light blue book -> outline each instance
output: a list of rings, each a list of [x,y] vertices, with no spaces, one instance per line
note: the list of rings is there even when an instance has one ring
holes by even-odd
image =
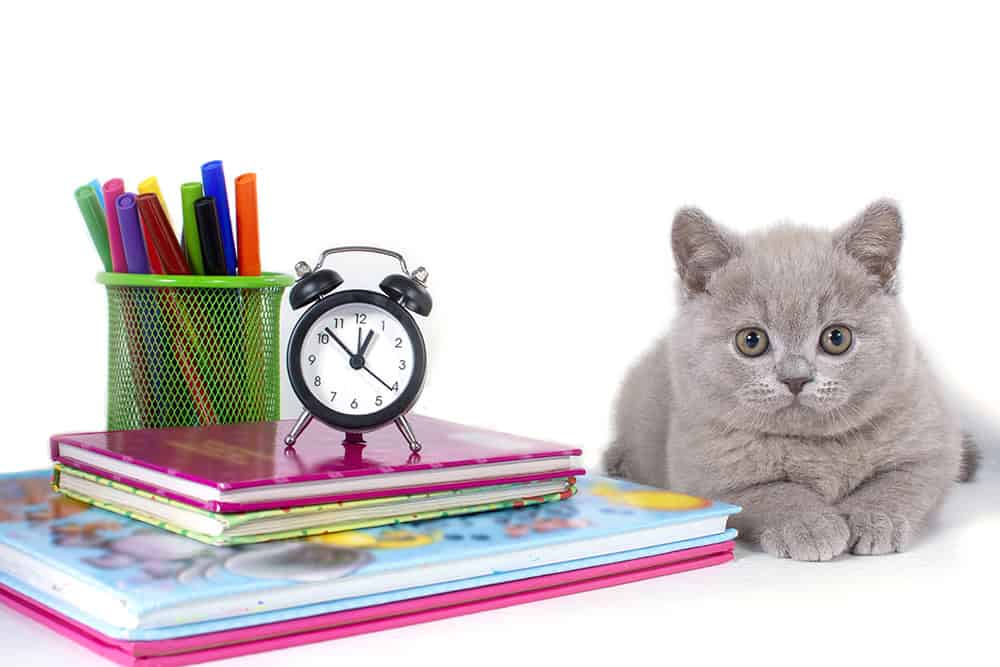
[[[564,501],[495,512],[236,547],[213,547],[61,497],[50,490],[47,470],[0,476],[0,582],[107,636],[136,641],[152,641],[289,620],[650,556],[730,540],[736,535],[724,526],[737,507],[600,477],[580,479],[578,495]]]

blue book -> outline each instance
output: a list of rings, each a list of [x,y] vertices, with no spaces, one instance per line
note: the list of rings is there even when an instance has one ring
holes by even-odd
[[[731,540],[736,532],[725,528],[727,517],[740,509],[733,506],[601,477],[581,479],[577,496],[564,501],[483,514],[330,534],[294,540],[229,547],[212,547],[69,499],[51,491],[48,470],[0,476],[0,583],[112,638],[149,642],[318,615],[640,558]]]

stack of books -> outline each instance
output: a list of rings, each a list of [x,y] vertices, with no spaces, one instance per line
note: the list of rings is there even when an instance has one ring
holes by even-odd
[[[50,442],[57,490],[74,499],[210,544],[222,546],[301,537],[563,500],[575,493],[575,480],[585,472],[576,462],[581,450],[414,415],[410,423],[428,444],[419,455],[411,454],[394,431],[386,429],[369,434],[365,444],[343,443],[343,434],[316,423],[301,436],[293,449],[284,446],[283,437],[291,428],[292,422],[263,422],[199,427],[55,435]]]
[[[581,450],[417,416],[410,417],[426,447],[413,457],[392,431],[371,433],[366,444],[341,444],[342,435],[316,424],[290,450],[282,444],[289,422],[61,435],[50,439],[54,470],[0,476],[0,602],[119,664],[171,667],[391,628],[625,583],[723,563],[731,559],[735,532],[726,528],[727,517],[740,508],[691,496],[585,474],[576,462]]]
[[[726,519],[737,507],[591,475],[580,480],[577,495],[562,502],[540,503],[506,510],[234,546],[212,546],[72,499],[51,491],[49,470],[0,477],[0,602],[119,664],[173,667],[413,624],[645,579],[723,563],[731,559],[735,531],[726,529]]]

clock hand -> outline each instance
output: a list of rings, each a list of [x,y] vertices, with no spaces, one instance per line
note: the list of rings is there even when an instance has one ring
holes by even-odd
[[[364,357],[369,346],[374,336],[374,330],[370,329],[363,343],[359,345],[358,357]],[[359,330],[359,336],[360,334],[360,328]]]
[[[362,341],[362,328],[358,326],[358,335],[357,350],[356,354],[359,356],[363,356],[361,351]]]
[[[396,391],[377,375],[370,370],[367,366],[361,367],[390,391]]]
[[[353,357],[354,355],[338,336],[327,326],[324,331],[329,334],[338,344],[349,356]]]

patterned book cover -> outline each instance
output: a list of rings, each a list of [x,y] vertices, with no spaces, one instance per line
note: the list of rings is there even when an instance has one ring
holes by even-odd
[[[448,509],[406,513],[404,507],[395,507],[381,516],[360,520],[293,530],[286,530],[243,536],[214,536],[183,528],[135,509],[93,498],[85,494],[60,487],[60,480],[63,475],[71,475],[133,495],[170,506],[175,506],[219,520],[229,528],[234,528],[254,520],[312,514],[337,510],[376,507],[399,502],[399,497],[379,498],[232,514],[214,513],[108,479],[56,464],[53,474],[53,489],[75,500],[208,544],[219,546],[246,544],[339,532],[491,511],[565,500],[575,493],[575,478],[570,478],[561,491],[538,495],[531,493],[530,485],[522,489],[524,496],[512,500],[483,503],[472,503]],[[432,498],[449,497],[460,498],[476,492],[514,489],[519,485],[499,485],[486,487],[409,495],[404,499],[414,501]]]
[[[577,465],[554,472],[496,475],[484,470],[482,478],[463,482],[402,486],[393,480],[394,475],[441,469],[580,456],[579,449],[412,414],[409,421],[425,446],[419,455],[412,455],[405,443],[393,429],[383,429],[366,434],[364,449],[344,448],[342,434],[316,421],[304,432],[293,449],[286,448],[282,440],[293,424],[289,421],[251,423],[181,428],[86,433],[55,435],[50,440],[52,459],[70,466],[216,512],[238,512],[384,496],[388,487],[395,494],[417,493],[585,474]],[[376,476],[386,479],[380,489],[303,499],[245,503],[206,501],[163,489],[108,471],[99,461],[87,463],[58,452],[64,444],[110,460],[127,463],[223,492],[297,483]]]
[[[596,590],[723,564],[733,559],[734,541],[725,540],[622,561],[580,566],[573,569],[376,604],[366,607],[336,611],[253,626],[154,640],[117,639],[44,603],[37,597],[28,596],[0,583],[0,603],[113,662],[130,667],[178,667],[353,636]]]
[[[618,562],[733,539],[733,531],[690,536],[682,542],[594,553],[592,543],[601,537],[628,542],[629,537],[659,528],[711,519],[722,523],[738,507],[605,478],[578,480],[579,493],[569,500],[489,513],[351,531],[272,543],[213,547],[75,501],[51,491],[49,470],[0,476],[0,582],[112,637],[153,640],[257,625],[542,575],[610,562]],[[106,592],[121,605],[121,616],[137,619],[135,623],[113,623],[90,607],[82,610],[65,599],[68,593],[31,580],[37,566],[13,573],[9,554],[17,552],[63,573],[82,586]],[[341,594],[377,575],[400,575],[403,580],[434,565],[456,566],[471,559],[484,559],[485,572],[424,585],[360,594]],[[324,596],[296,606],[281,606],[289,589]],[[195,621],[189,616],[191,604],[211,607],[215,618]],[[252,606],[230,609],[224,600],[252,593]],[[574,557],[555,559],[547,556],[555,546],[575,553]]]

